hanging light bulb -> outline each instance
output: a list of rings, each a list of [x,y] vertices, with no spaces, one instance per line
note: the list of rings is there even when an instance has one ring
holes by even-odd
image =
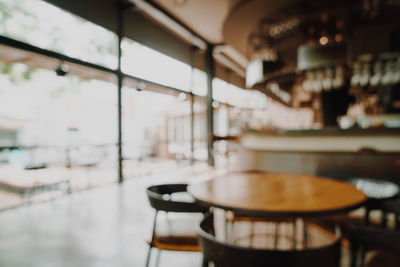
[[[320,36],[319,42],[321,45],[325,45],[328,44],[329,38],[326,36],[322,36],[321,38]]]

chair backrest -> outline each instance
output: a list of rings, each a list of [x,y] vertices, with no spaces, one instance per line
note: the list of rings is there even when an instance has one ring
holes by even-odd
[[[147,188],[147,195],[150,203],[152,207],[158,211],[175,212],[200,212],[204,213],[206,210],[206,208],[198,205],[197,203],[192,202],[176,201],[171,198],[171,194],[182,192],[186,192],[188,184],[162,184],[160,185],[154,185]]]
[[[291,267],[338,267],[340,260],[340,238],[326,246],[317,248],[313,248],[302,250],[280,250],[258,249],[236,246],[238,245],[229,244],[216,240],[214,232],[213,217],[211,214],[207,214],[201,223],[198,231],[204,256],[206,262],[212,261],[216,267],[255,267],[268,266]]]

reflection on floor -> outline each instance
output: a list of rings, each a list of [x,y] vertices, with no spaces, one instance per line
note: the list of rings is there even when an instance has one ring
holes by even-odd
[[[71,194],[61,198],[45,202],[27,205],[21,207],[0,212],[0,266],[11,267],[54,267],[58,266],[89,267],[111,266],[115,267],[136,266],[144,266],[147,249],[146,240],[150,234],[153,212],[148,203],[145,194],[145,188],[151,184],[167,182],[196,181],[209,177],[210,173],[203,170],[201,175],[195,175],[199,170],[185,168],[170,174],[158,175],[127,180],[123,185],[111,185]],[[176,267],[201,266],[201,257],[199,253],[163,252],[161,256],[160,267],[172,266]]]
[[[62,166],[47,166],[42,168],[27,170],[19,166],[5,165],[0,164],[0,210],[14,207],[33,202],[36,202],[59,197],[64,194],[85,190],[91,188],[112,184],[117,181],[117,165],[107,164],[98,164],[94,165],[90,164],[76,166],[74,165],[69,168]],[[149,158],[139,162],[131,160],[124,162],[123,172],[126,179],[131,179],[143,176],[153,175],[159,173],[168,173],[178,171],[183,168],[190,168],[190,162],[163,159]],[[197,162],[195,166],[206,166],[206,162]]]

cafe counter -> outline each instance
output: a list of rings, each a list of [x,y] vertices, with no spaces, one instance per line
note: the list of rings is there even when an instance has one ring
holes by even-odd
[[[325,129],[321,130],[264,132],[260,131],[245,131],[240,139],[238,151],[239,163],[237,167],[241,170],[256,170],[272,172],[293,172],[327,176],[337,178],[360,177],[382,178],[393,180],[400,179],[400,129],[370,129],[366,130],[360,129],[343,130],[339,129]]]

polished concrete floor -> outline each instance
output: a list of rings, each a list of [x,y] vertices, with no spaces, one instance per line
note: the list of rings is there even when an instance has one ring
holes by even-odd
[[[207,178],[211,172],[205,172],[201,175],[193,175],[194,169],[185,169],[177,173],[138,178],[126,181],[123,185],[111,185],[76,193],[57,199],[46,202],[26,205],[21,207],[0,212],[0,267],[7,267],[121,267],[144,266],[148,249],[146,241],[151,232],[153,211],[149,205],[145,193],[145,188],[151,184],[166,182],[195,181]],[[163,252],[161,256],[160,267],[184,267],[201,265],[201,255],[197,253]]]

